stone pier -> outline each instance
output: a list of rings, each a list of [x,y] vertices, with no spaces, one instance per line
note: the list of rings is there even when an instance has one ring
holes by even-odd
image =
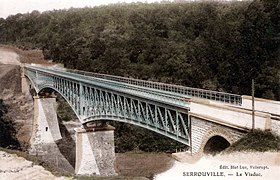
[[[22,76],[21,77],[21,84],[22,92],[23,94],[27,94],[29,91],[28,82],[27,84],[27,79],[24,75]]]
[[[32,154],[34,149],[34,147],[39,145],[42,144],[54,143],[58,140],[62,138],[60,133],[57,116],[56,109],[56,98],[41,98],[38,96],[34,96],[34,115],[33,126],[32,137],[30,141],[31,149]]]
[[[115,160],[114,133],[115,128],[111,126],[106,124],[102,124],[101,126],[95,127],[77,128],[75,129],[76,133],[76,158],[75,173],[78,175],[95,176],[93,175],[100,176],[112,176],[117,175],[115,168]]]
[[[62,141],[62,137],[60,131],[56,110],[56,97],[43,98],[35,95],[34,100],[34,118],[33,123],[32,136],[30,140],[30,146],[29,153],[36,156],[41,157],[44,161],[49,163],[56,167],[69,172],[74,172],[74,168],[71,164],[61,152],[56,142]]]
[[[29,91],[29,87],[28,83],[27,78],[24,74],[24,68],[23,67],[25,66],[21,65],[21,91],[23,94],[27,94]]]

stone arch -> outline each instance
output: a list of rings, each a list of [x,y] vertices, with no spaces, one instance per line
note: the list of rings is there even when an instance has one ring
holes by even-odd
[[[215,135],[217,136],[212,136],[206,143],[203,149],[203,152],[206,154],[213,154],[213,155],[220,152],[225,149],[229,147],[230,145],[230,144],[226,139],[221,136]]]
[[[216,126],[218,127],[213,127],[207,130],[203,137],[202,142],[200,148],[200,152],[203,153],[215,154],[225,149],[235,142],[237,139],[231,132],[221,127],[222,126]]]

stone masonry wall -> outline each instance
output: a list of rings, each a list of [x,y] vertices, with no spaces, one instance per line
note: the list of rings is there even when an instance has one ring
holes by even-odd
[[[115,159],[116,161],[115,155],[114,148],[115,150],[114,143],[114,132],[113,128],[109,128],[101,130],[94,130],[77,128],[76,131],[76,162],[75,173],[79,175],[93,175],[108,176],[112,176],[116,175],[115,166]]]
[[[72,149],[66,152],[66,147],[63,147],[63,144],[68,143],[74,143],[70,141],[66,142],[62,138],[60,131],[60,128],[58,122],[56,110],[56,98],[44,98],[34,97],[34,118],[33,135],[30,144],[31,148],[29,149],[29,153],[35,155],[39,156],[45,162],[63,171],[70,172],[74,172],[74,159],[69,157],[73,154]],[[71,147],[73,148],[73,144]]]
[[[222,137],[224,138],[231,144],[233,143],[242,137],[245,133],[236,129],[235,129],[221,125],[218,124],[210,121],[204,120],[200,118],[192,116],[190,117],[191,121],[191,132],[192,152],[194,154],[198,154],[202,153],[205,145],[210,138],[217,135]]]
[[[280,136],[280,120],[272,120],[271,129],[272,133],[276,134],[276,135]]]
[[[114,132],[115,131],[112,130],[108,131],[99,131],[94,133],[95,135],[89,137],[92,147],[93,153],[96,159],[98,168],[100,172],[100,175],[107,176],[111,176],[116,175],[115,168],[115,159],[116,161],[115,155],[114,136]]]

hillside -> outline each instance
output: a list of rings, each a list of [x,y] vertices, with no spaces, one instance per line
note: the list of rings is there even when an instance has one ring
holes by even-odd
[[[159,81],[200,88],[223,91],[240,94],[251,95],[251,80],[255,79],[256,96],[266,98],[280,100],[280,84],[279,80],[280,72],[280,20],[279,5],[277,0],[255,0],[253,1],[226,3],[211,3],[159,4],[117,5],[78,9],[60,10],[41,13],[37,11],[26,14],[19,14],[0,20],[1,27],[0,32],[0,43],[12,44],[25,48],[33,48],[43,50],[45,58],[65,64],[66,67],[91,71]]]
[[[0,147],[7,147],[9,148],[26,150],[28,148],[28,144],[31,134],[32,123],[33,113],[33,104],[32,99],[29,95],[25,95],[21,94],[21,86],[20,61],[20,55],[14,52],[13,50],[5,48],[0,48],[0,111],[3,113],[0,113],[1,117],[0,118]]]

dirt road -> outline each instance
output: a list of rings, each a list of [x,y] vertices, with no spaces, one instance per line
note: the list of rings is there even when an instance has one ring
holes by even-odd
[[[20,65],[19,56],[19,55],[11,50],[6,49],[4,48],[0,48],[0,63],[5,64]]]

